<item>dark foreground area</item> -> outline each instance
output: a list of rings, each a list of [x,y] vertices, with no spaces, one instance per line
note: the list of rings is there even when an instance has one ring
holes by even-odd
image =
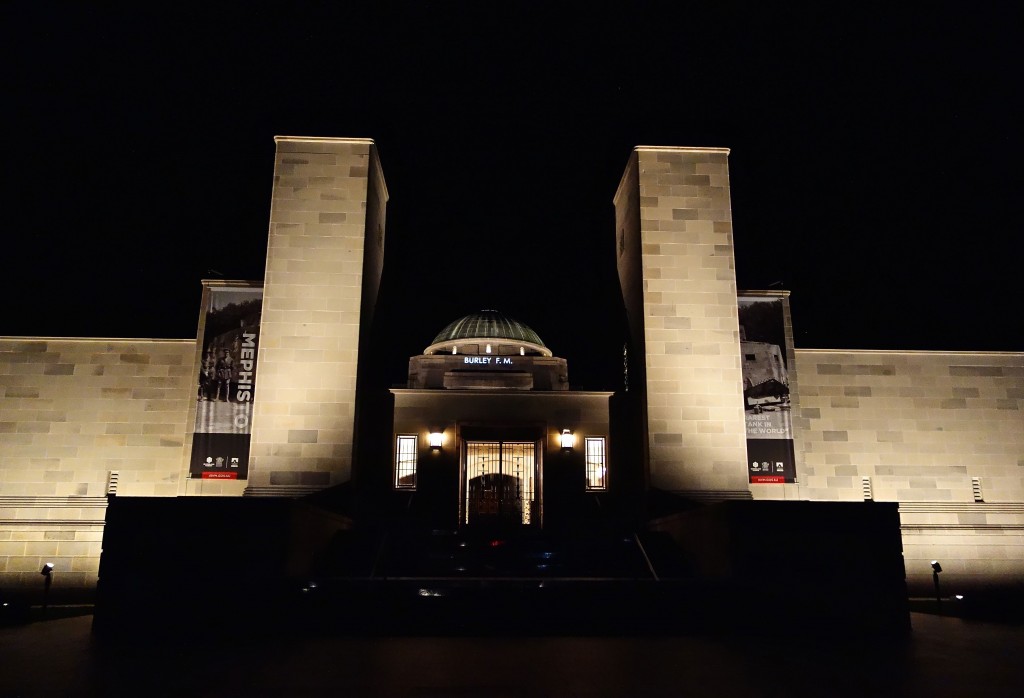
[[[641,508],[643,525],[594,501],[577,502],[573,517],[541,530],[495,522],[453,529],[432,527],[433,513],[415,507],[416,500],[384,498],[361,515],[348,518],[345,502],[312,498],[301,501],[248,498],[208,501],[203,498],[112,498],[108,506],[97,592],[96,625],[104,635],[135,636],[153,627],[191,634],[198,627],[219,627],[258,635],[268,627],[294,632],[364,635],[636,635],[698,633],[738,635],[767,629],[835,636],[895,637],[907,631],[907,600],[897,505],[883,502],[871,507],[843,503],[728,501],[702,507],[665,493],[651,495]]]
[[[190,635],[170,637],[144,633],[101,643],[90,632],[92,615],[58,618],[0,629],[0,696],[188,695],[193,696],[682,696],[1017,696],[1024,685],[1024,627],[913,613],[913,635],[903,640],[757,636],[501,636],[344,636],[324,632],[240,637],[198,629]]]

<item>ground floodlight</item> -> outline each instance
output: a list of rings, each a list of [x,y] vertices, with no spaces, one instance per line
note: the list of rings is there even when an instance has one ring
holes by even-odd
[[[939,577],[939,573],[942,572],[942,568],[940,564],[937,560],[931,560],[931,566],[933,570],[933,582],[935,591],[936,605],[938,611],[941,615],[941,597]]]

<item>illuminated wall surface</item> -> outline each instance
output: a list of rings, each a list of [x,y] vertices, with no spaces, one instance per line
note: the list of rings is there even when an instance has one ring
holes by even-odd
[[[323,139],[278,137],[259,355],[259,393],[254,405],[249,494],[292,494],[312,491],[349,480],[351,474],[361,316],[376,297],[383,255],[386,190],[372,141],[364,139]]]
[[[195,340],[104,340],[0,338],[0,585],[39,585],[41,564],[54,561],[60,585],[95,585],[110,472],[117,472],[119,493],[133,496],[175,496],[183,479],[188,409],[195,399],[193,371]]]
[[[800,378],[799,408],[794,413],[802,498],[822,500],[862,500],[865,477],[875,500],[900,502],[906,565],[911,589],[926,590],[931,584],[930,559],[942,561],[943,583],[951,587],[984,585],[1024,578],[1024,355],[1007,353],[886,352],[797,349],[796,357]],[[980,500],[976,502],[973,478],[977,478]]]
[[[711,491],[720,497],[747,496],[745,435],[728,169],[728,150],[712,148],[671,148],[636,147],[615,196],[618,267],[631,331],[633,352],[645,356],[639,383],[647,398],[647,447],[651,484],[662,489],[698,494]]]
[[[632,337],[631,379],[644,391],[648,426],[644,448],[654,486],[706,498],[853,500],[899,501],[908,581],[917,594],[931,589],[930,559],[942,561],[944,589],[951,591],[1024,580],[1024,354],[862,351],[793,349],[787,295],[784,306],[797,472],[796,483],[747,485],[744,420],[726,150],[639,147],[630,159],[616,198],[616,256]],[[297,494],[347,481],[351,470],[361,332],[377,292],[383,258],[386,189],[371,140],[282,138],[278,141],[249,480],[216,482],[187,478],[201,349],[194,340],[0,338],[0,586],[39,588],[42,563],[55,562],[54,589],[89,590],[95,585],[108,487],[125,496],[237,496],[247,494]]]

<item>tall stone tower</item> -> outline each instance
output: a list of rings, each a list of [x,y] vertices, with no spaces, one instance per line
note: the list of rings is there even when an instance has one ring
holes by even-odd
[[[636,146],[615,194],[617,267],[630,329],[631,384],[640,394],[636,402],[642,427],[644,456],[652,486],[702,499],[750,498],[746,472],[746,443],[728,169],[728,149]]]
[[[366,139],[275,137],[277,146],[258,363],[258,387],[253,418],[248,495],[296,494],[337,484],[351,479],[358,418],[357,387],[378,294],[383,261],[385,211],[388,194],[373,140]]]

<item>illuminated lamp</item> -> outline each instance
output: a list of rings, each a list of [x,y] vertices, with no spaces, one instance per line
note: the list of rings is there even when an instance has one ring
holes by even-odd
[[[49,593],[52,583],[52,573],[54,569],[54,563],[47,562],[43,566],[40,573],[44,578],[43,612],[45,614],[47,610]]]
[[[560,436],[560,442],[561,448],[565,451],[573,450],[574,444],[574,436],[569,429],[563,429]]]
[[[429,433],[428,438],[430,448],[434,450],[440,450],[442,446],[443,440],[443,432],[436,431]]]

